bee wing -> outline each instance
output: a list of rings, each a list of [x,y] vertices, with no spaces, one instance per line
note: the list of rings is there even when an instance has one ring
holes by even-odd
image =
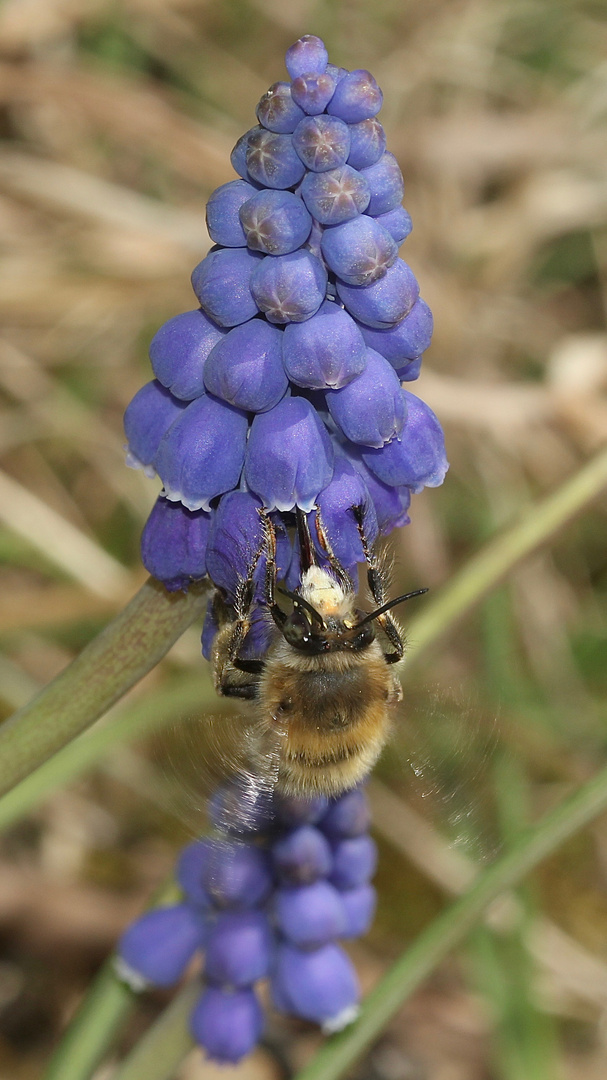
[[[184,824],[189,835],[198,835],[211,829],[232,833],[245,833],[259,827],[265,819],[270,819],[273,792],[276,784],[284,739],[279,730],[269,730],[247,714],[226,713],[213,716],[202,715],[184,720],[166,729],[154,739],[152,749],[154,760],[161,775],[165,809]]]
[[[402,717],[396,727],[395,736],[382,759],[379,772],[402,799],[401,839],[409,838],[410,853],[418,865],[441,852],[446,864],[453,868],[456,860],[446,854],[456,848],[461,855],[460,864],[461,878],[470,877],[478,864],[492,860],[502,847],[496,764],[501,754],[498,718],[464,692],[451,690],[447,693],[438,689],[429,693],[426,686],[418,700],[405,693]],[[381,829],[380,817],[398,840],[398,824],[395,818],[395,806],[392,802],[390,816],[381,812],[388,809],[377,784],[377,807],[376,824]],[[424,843],[417,843],[423,831]]]

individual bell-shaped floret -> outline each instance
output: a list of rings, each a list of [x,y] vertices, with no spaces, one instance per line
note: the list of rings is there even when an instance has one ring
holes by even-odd
[[[284,512],[298,506],[306,512],[311,510],[320,492],[330,481],[333,468],[333,448],[329,434],[312,405],[302,397],[285,398],[274,409],[255,417],[252,424],[246,452],[245,477],[248,485],[262,500],[266,507]]]
[[[338,388],[346,385],[364,370],[366,363],[366,348],[361,330],[349,314],[337,304],[326,299],[313,317],[303,322],[287,324],[282,339],[283,360],[286,373],[291,381],[299,386],[315,389]]]
[[[262,412],[275,406],[287,392],[288,382],[282,362],[282,333],[263,319],[255,318],[230,330],[210,352],[205,365],[205,386],[208,391],[222,400],[242,410],[253,412]]]
[[[319,823],[321,830],[333,840],[338,840],[348,837],[355,837],[367,832],[370,826],[371,818],[367,797],[363,789],[359,787],[351,790],[336,798],[331,800],[327,811]]]
[[[209,198],[206,209],[206,220],[209,234],[214,243],[229,247],[239,247],[246,246],[246,238],[240,221],[239,212],[241,206],[255,194],[256,189],[244,180],[240,179],[226,183],[215,189]]]
[[[332,75],[325,72],[320,74],[305,74],[298,77],[292,82],[292,95],[294,100],[306,114],[315,116],[324,112],[325,108],[332,97],[336,86],[336,82]]]
[[[417,358],[427,349],[430,343],[433,329],[433,318],[431,310],[422,298],[418,298],[407,315],[392,327],[383,330],[366,326],[361,323],[360,328],[362,335],[368,346],[383,355],[397,370],[409,361]]]
[[[154,460],[155,468],[163,483],[166,497],[173,501],[180,501],[190,510],[209,510],[213,498],[237,486],[244,461],[248,423],[246,414],[206,394],[195,400],[182,412],[163,437]]]
[[[340,894],[346,915],[346,928],[341,936],[345,939],[354,939],[362,936],[367,933],[372,924],[375,912],[377,897],[375,888],[369,884],[364,884],[356,888],[345,890]]]
[[[265,187],[283,189],[294,187],[303,178],[305,167],[295,151],[289,134],[276,133],[260,127],[249,135],[245,158],[248,174],[256,181]]]
[[[320,260],[306,250],[300,250],[281,256],[265,256],[257,266],[251,278],[251,288],[255,301],[270,322],[279,324],[304,321],[317,311],[325,297],[327,278],[327,273]]]
[[[368,543],[372,545],[377,538],[378,528],[375,510],[365,484],[360,475],[346,458],[340,454],[336,456],[332,480],[317,498],[321,522],[334,554],[342,566],[349,568],[365,560],[358,524],[352,511],[352,507],[361,507],[363,516],[363,530]],[[315,528],[311,530],[314,537],[316,532]],[[319,554],[323,548],[319,545]]]
[[[328,59],[328,53],[323,41],[315,35],[304,35],[288,48],[285,57],[285,65],[290,76],[294,79],[307,73],[321,74],[326,70]]]
[[[266,561],[262,520],[259,511],[262,505],[261,500],[250,491],[239,490],[229,492],[223,495],[214,513],[207,544],[207,570],[215,586],[222,589],[230,599],[234,598],[239,584],[252,576],[258,598],[262,599],[265,579]],[[275,516],[273,522],[276,538],[276,552],[277,572],[279,579],[286,572],[291,556],[290,543],[284,524]]]
[[[349,443],[344,448],[348,459],[360,474],[372,500],[376,514],[379,531],[382,535],[388,535],[393,529],[410,523],[408,512],[411,495],[410,490],[404,487],[398,488],[382,483],[368,468],[362,459],[361,452],[364,447]]]
[[[397,161],[393,154],[386,151],[377,162],[369,167],[362,170],[361,174],[369,185],[371,196],[367,209],[368,213],[374,215],[383,214],[397,207],[401,202],[404,195],[404,183],[401,171]]]
[[[351,961],[340,947],[334,944],[329,944],[317,949],[305,951],[285,942],[279,945],[271,981],[272,996],[296,1016],[321,1024],[325,1031],[338,1030],[355,1018],[360,993],[356,973]]]
[[[263,1014],[262,1009],[252,989],[233,990],[209,986],[200,997],[190,1017],[190,1030],[195,1041],[203,1047],[211,1059],[219,1063],[236,1064],[255,1047],[263,1030]]]
[[[345,164],[350,152],[350,134],[348,125],[338,118],[325,115],[309,116],[300,121],[293,134],[293,146],[306,167],[314,172],[322,172],[337,168]]]
[[[381,329],[390,328],[406,316],[419,296],[419,286],[415,277],[409,266],[402,259],[397,259],[381,278],[367,286],[354,286],[338,280],[337,285],[337,294],[349,312],[359,321],[365,325]]]
[[[263,96],[258,104],[256,112],[260,125],[271,131],[278,133],[292,133],[305,115],[302,109],[293,101],[290,82],[275,82]]]
[[[350,152],[347,160],[349,165],[356,169],[364,169],[374,164],[380,159],[386,148],[386,135],[382,125],[376,118],[369,118],[353,124],[348,125],[350,137]]]
[[[264,129],[261,125],[257,125],[246,132],[239,138],[231,152],[230,161],[232,166],[239,176],[252,185],[255,189],[259,189],[260,185],[251,175],[248,170],[246,162],[246,157],[251,136]]]
[[[410,234],[412,230],[412,222],[409,213],[400,205],[389,211],[378,215],[374,218],[392,237],[399,246]]]
[[[406,416],[406,405],[397,375],[388,361],[373,349],[368,349],[366,366],[363,372],[342,389],[326,391],[326,401],[333,419],[345,436],[353,442],[367,446],[380,447],[402,432]]]
[[[147,476],[155,476],[154,460],[161,440],[173,422],[186,408],[187,403],[174,397],[158,380],[153,380],[142,387],[127,406],[124,417],[124,427],[127,440],[127,466],[134,468],[143,468]]]
[[[186,591],[192,582],[202,579],[206,573],[206,549],[211,519],[211,515],[202,510],[192,512],[180,503],[172,502],[159,496],[144,527],[141,540],[141,555],[144,566],[152,576],[163,583],[168,591]]]
[[[205,967],[205,977],[217,985],[241,988],[251,986],[259,979],[266,977],[270,966],[272,939],[267,915],[260,911],[227,912],[221,913],[210,929],[206,944]],[[342,926],[346,928],[345,914],[342,919]]]
[[[212,841],[209,846],[208,858],[203,866],[203,887],[217,907],[241,910],[258,907],[266,900],[272,890],[272,880],[268,852],[251,844],[223,841]]]
[[[332,852],[326,837],[314,826],[306,824],[290,830],[283,836],[274,842],[271,852],[274,869],[284,884],[295,885],[306,885],[327,876],[332,868]]]
[[[325,814],[330,803],[326,796],[317,795],[311,797],[278,795],[275,799],[274,807],[278,824],[288,828],[294,828],[306,824],[316,824]]]
[[[273,914],[277,928],[289,942],[302,948],[317,948],[328,943],[342,935],[346,928],[346,919],[340,895],[336,888],[325,880],[318,880],[310,884],[301,886],[283,886],[274,893]]]
[[[118,953],[121,964],[119,970],[124,978],[131,982],[134,973],[155,986],[171,986],[181,978],[196,951],[204,946],[207,933],[207,924],[205,916],[187,903],[158,908],[147,912],[127,928],[118,945]]]
[[[405,485],[415,492],[421,491],[424,486],[435,487],[442,483],[448,467],[445,451],[444,436],[439,422],[432,410],[419,398],[407,391],[402,390],[407,406],[407,420],[399,438],[395,438],[380,449],[362,448],[362,458],[366,465],[384,483],[398,487]]]
[[[249,248],[271,255],[283,255],[295,250],[306,242],[311,230],[312,219],[301,198],[292,192],[273,189],[258,191],[240,207],[240,218]]]
[[[205,313],[219,325],[225,327],[231,327],[247,321],[258,313],[258,308],[252,295],[250,285],[252,273],[258,266],[262,256],[246,248],[225,248],[211,251],[194,270],[192,274],[192,287]]]
[[[375,872],[377,864],[377,846],[371,837],[366,834],[354,837],[345,838],[337,842],[332,849],[333,865],[329,880],[340,891],[358,887],[369,882]]]
[[[206,839],[200,839],[186,845],[181,852],[177,864],[175,873],[177,882],[185,894],[189,902],[205,910],[211,908],[211,900],[203,884],[206,870],[212,850],[210,841]]]
[[[329,114],[338,116],[347,123],[354,124],[373,117],[380,111],[383,100],[383,95],[373,76],[366,69],[357,69],[349,73],[338,82],[332,98],[328,105],[327,110]]]
[[[176,315],[161,326],[152,339],[149,351],[153,370],[156,377],[176,397],[188,402],[204,393],[204,368],[206,359],[213,346],[222,338],[226,331],[215,323],[200,309]]]
[[[396,261],[398,250],[397,245],[390,234],[374,219],[363,213],[342,224],[325,229],[321,241],[321,251],[328,266],[341,280],[354,285],[368,285],[384,276],[387,270]]]
[[[314,219],[324,225],[336,225],[355,217],[366,209],[370,196],[370,191],[361,173],[346,164],[338,168],[323,172],[308,172],[305,177],[301,186],[301,195]]]

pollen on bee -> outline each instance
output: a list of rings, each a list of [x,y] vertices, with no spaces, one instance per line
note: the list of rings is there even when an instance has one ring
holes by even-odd
[[[344,618],[351,610],[352,606],[353,594],[346,591],[328,571],[318,566],[312,566],[303,573],[300,589],[300,593],[308,602],[312,604],[322,617]]]

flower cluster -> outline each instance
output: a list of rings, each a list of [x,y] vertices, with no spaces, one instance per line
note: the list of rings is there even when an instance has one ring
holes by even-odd
[[[176,874],[184,895],[183,902],[147,912],[124,933],[119,949],[119,973],[134,985],[170,986],[179,980],[197,952],[204,951],[204,987],[190,1017],[191,1034],[213,1060],[236,1063],[256,1045],[263,1030],[263,1010],[254,987],[261,980],[269,980],[271,1000],[279,1011],[321,1024],[326,1032],[338,1030],[354,1019],[360,992],[353,964],[338,942],[364,934],[372,920],[376,894],[369,882],[376,865],[376,848],[368,833],[369,813],[365,793],[357,788],[336,799],[274,799],[272,814],[265,810],[265,832],[257,819],[255,833],[248,837],[200,840],[183,849]]]
[[[155,378],[138,392],[125,413],[129,463],[159,476],[164,487],[146,525],[141,548],[145,567],[170,589],[186,589],[190,582],[212,574],[217,557],[217,517],[234,492],[246,493],[240,506],[264,506],[279,518],[298,507],[308,514],[320,506],[324,529],[342,565],[351,572],[364,557],[351,505],[364,505],[369,542],[407,521],[411,493],[442,482],[447,466],[441,428],[429,406],[400,385],[417,377],[423,352],[431,341],[432,317],[409,266],[398,257],[398,248],[411,229],[410,217],[401,204],[404,186],[397,160],[386,149],[385,131],[377,118],[383,96],[371,73],[334,67],[320,38],[306,35],[287,51],[286,62],[291,81],[275,83],[257,105],[258,124],[240,137],[231,159],[239,178],[221,186],[209,198],[206,220],[215,246],[193,271],[192,282],[200,307],[170,319],[156,334],[149,349]],[[283,570],[293,588],[299,581],[299,554],[288,549]],[[235,544],[242,528],[229,534]]]

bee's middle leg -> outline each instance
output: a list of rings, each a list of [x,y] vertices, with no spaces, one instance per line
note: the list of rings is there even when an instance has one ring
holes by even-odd
[[[364,529],[364,507],[360,505],[351,507],[357,524],[367,568],[367,579],[369,588],[373,598],[378,607],[383,606],[387,600],[385,581],[376,555],[366,536]],[[405,642],[401,633],[390,612],[386,612],[377,618],[392,648],[391,652],[383,654],[387,663],[395,663],[402,659],[405,649]]]

